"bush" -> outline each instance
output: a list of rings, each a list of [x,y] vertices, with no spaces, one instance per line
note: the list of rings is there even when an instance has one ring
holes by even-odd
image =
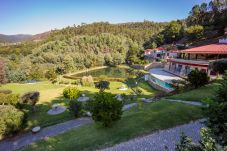
[[[208,77],[206,72],[200,71],[196,69],[196,70],[191,71],[188,75],[188,78],[187,79],[192,86],[196,88],[203,86],[209,82],[209,77]]]
[[[32,111],[35,112],[36,110],[36,105],[35,107],[36,104],[39,100],[40,93],[37,91],[33,91],[31,92],[30,92],[23,94],[21,98],[22,102],[23,103],[27,103],[32,105]]]
[[[110,82],[106,81],[100,81],[95,83],[95,87],[99,89],[100,91],[104,91],[105,89],[109,89]]]
[[[92,76],[83,76],[81,80],[82,85],[85,86],[93,86],[94,85],[94,81]]]
[[[117,100],[111,93],[102,92],[98,92],[94,97],[94,100],[90,102],[92,117],[95,122],[101,122],[104,127],[108,127],[112,125],[113,123],[121,118],[122,112],[123,103],[122,102]]]
[[[19,95],[17,94],[6,94],[0,93],[0,105],[12,105],[16,106],[20,101]]]
[[[226,69],[227,69],[227,59],[219,59],[215,61],[214,61],[209,64],[209,68],[213,70],[214,72],[218,72],[220,74],[224,74]]]
[[[223,76],[223,80],[219,83],[221,83],[221,87],[220,85],[217,91],[217,97],[219,102],[223,102],[227,101],[227,71]]]
[[[11,94],[13,92],[10,90],[0,90],[0,93],[7,94]]]
[[[82,107],[82,102],[79,102],[75,100],[71,100],[69,104],[70,108],[70,110],[74,115],[75,117],[79,117],[81,115]]]
[[[175,150],[178,151],[218,151],[217,146],[216,148],[215,140],[211,137],[211,133],[210,129],[204,128],[203,127],[200,131],[201,137],[200,143],[198,144],[193,143],[191,138],[187,137],[183,132],[180,139],[180,140],[176,145],[176,146]]]
[[[6,136],[12,134],[20,129],[23,123],[24,117],[24,113],[21,111],[20,111],[14,107],[10,105],[4,106],[6,105],[0,105],[0,136]]]
[[[80,93],[80,92],[77,88],[73,87],[68,87],[64,89],[63,92],[63,96],[66,98],[71,100],[76,99],[79,97]]]
[[[81,84],[81,80],[79,79],[77,79],[72,82],[71,83],[71,84],[76,85],[80,85]]]
[[[57,78],[57,74],[56,74],[54,69],[52,69],[48,70],[45,74],[45,78],[47,78],[47,79],[52,81]]]

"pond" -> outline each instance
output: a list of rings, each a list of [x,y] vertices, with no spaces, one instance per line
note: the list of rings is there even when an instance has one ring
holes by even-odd
[[[125,68],[109,67],[107,68],[105,68],[94,70],[89,71],[85,72],[72,75],[72,77],[80,77],[92,75],[90,76],[94,77],[103,77],[118,78],[127,78],[129,74],[129,69]]]

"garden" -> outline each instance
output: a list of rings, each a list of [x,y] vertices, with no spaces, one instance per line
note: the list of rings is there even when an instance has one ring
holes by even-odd
[[[42,128],[64,122],[75,118],[73,113],[70,109],[70,98],[64,97],[63,92],[64,89],[70,87],[78,89],[80,96],[78,94],[77,98],[83,95],[92,99],[99,90],[95,86],[95,82],[92,77],[90,78],[84,76],[79,83],[75,80],[63,78],[62,76],[58,78],[59,82],[53,84],[53,81],[45,81],[30,83],[11,83],[5,84],[0,87],[1,95],[6,96],[5,103],[1,99],[1,106],[9,105],[11,108],[15,108],[15,111],[18,111],[21,115],[18,120],[20,121],[15,129],[11,131],[4,134],[4,129],[1,135],[9,136],[13,136],[14,134],[23,133],[30,130],[34,127],[38,126]],[[113,81],[109,82],[109,88],[104,91],[109,92],[113,95],[118,95],[126,96],[129,98],[123,103],[126,104],[131,103],[139,101],[141,97],[150,97],[154,96],[157,92],[145,82],[142,79],[138,84],[138,88],[140,95],[134,99],[135,97],[133,96],[135,92],[133,88],[129,88],[127,82]],[[22,97],[28,93],[33,93],[35,92],[39,93],[37,98],[38,100],[34,103],[35,109],[34,111],[31,97],[22,103]],[[66,109],[63,113],[56,115],[49,115],[48,112],[56,104],[65,108]],[[4,126],[7,127],[7,123],[5,121]],[[15,97],[15,103],[7,100],[13,101]],[[124,87],[124,90],[119,89]],[[9,108],[5,110],[10,110]]]
[[[39,141],[23,149],[26,150],[69,150],[76,147],[80,150],[91,150],[104,148],[123,141],[126,141],[137,136],[144,135],[158,130],[170,128],[179,125],[195,120],[203,118],[204,114],[202,108],[174,102],[170,102],[161,98],[166,95],[154,89],[145,81],[141,77],[144,73],[133,71],[136,73],[128,77],[123,81],[108,81],[102,77],[97,81],[91,76],[84,75],[81,79],[67,79],[60,75],[53,84],[53,80],[31,83],[11,83],[3,85],[0,87],[1,95],[5,97],[1,103],[2,111],[8,114],[1,113],[2,117],[9,120],[3,120],[3,127],[1,131],[2,136],[7,137],[25,133],[38,126],[42,129],[46,127],[81,117],[87,117],[95,121],[62,134]],[[164,98],[181,99],[191,101],[197,100],[202,101],[204,95],[208,98],[210,96],[205,94],[209,91],[211,100],[214,95],[216,90],[220,84],[215,82],[207,85],[205,82],[196,89],[171,96]],[[10,124],[10,119],[15,121],[13,127],[6,127]],[[135,104],[135,106],[131,106],[130,109],[125,109],[124,107],[131,104]],[[197,92],[203,96],[201,96],[191,94]],[[214,89],[210,90],[211,86]],[[160,99],[155,99],[157,97]],[[18,116],[13,116],[15,114]]]

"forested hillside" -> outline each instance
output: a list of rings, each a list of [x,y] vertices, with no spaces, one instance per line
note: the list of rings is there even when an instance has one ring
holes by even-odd
[[[225,33],[227,18],[226,0],[215,0],[208,4],[204,3],[200,5],[195,5],[189,14],[188,18],[182,20],[172,21],[168,23],[157,23],[148,21],[131,23],[117,24],[111,24],[107,22],[101,22],[89,24],[82,23],[81,25],[77,26],[69,27],[59,30],[54,30],[43,36],[37,41],[30,40],[17,45],[1,46],[0,49],[0,57],[5,63],[6,76],[8,81],[15,82],[31,79],[42,79],[47,71],[52,70],[60,74],[71,72],[78,70],[95,66],[106,65],[112,65],[112,66],[124,63],[136,64],[140,64],[144,63],[143,56],[143,50],[147,48],[153,48],[168,44],[174,44],[181,40],[183,44],[192,44],[196,41],[215,37],[226,34]]]
[[[65,29],[53,31],[41,41],[29,41],[22,43],[19,45],[4,46],[0,47],[0,54],[5,60],[7,67],[7,79],[10,81],[23,81],[29,79],[39,79],[44,78],[45,72],[52,69],[56,69],[56,72],[66,73],[94,66],[109,65],[113,66],[124,63],[126,61],[134,63],[143,63],[142,56],[143,49],[142,44],[153,35],[163,30],[167,23],[157,23],[145,21],[140,23],[111,24],[104,22],[89,24],[83,24],[79,26],[65,28]]]

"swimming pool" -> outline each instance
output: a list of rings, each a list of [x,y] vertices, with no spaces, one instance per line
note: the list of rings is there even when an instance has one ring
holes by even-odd
[[[151,83],[152,82],[160,86],[165,89],[166,89],[170,91],[174,90],[174,89],[170,83],[166,82],[156,78],[157,77],[155,77],[151,75],[149,75],[149,79]]]

